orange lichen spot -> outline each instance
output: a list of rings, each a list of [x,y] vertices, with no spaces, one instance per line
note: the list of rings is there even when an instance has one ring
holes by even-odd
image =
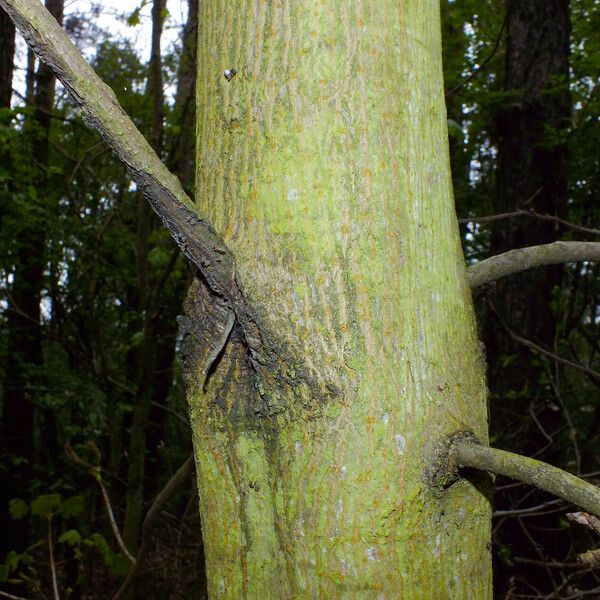
[[[328,82],[328,80],[326,79],[320,79],[319,82],[321,85],[326,85]]]

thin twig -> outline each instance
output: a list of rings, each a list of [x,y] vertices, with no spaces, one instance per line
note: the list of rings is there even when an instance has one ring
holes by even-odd
[[[507,325],[500,316],[492,302],[488,298],[488,303],[490,307],[495,314],[502,326],[513,340],[527,347],[535,352],[545,355],[554,360],[572,368],[580,371],[586,374],[596,380],[600,380],[600,372],[578,363],[573,362],[540,346],[534,342],[518,334]]]
[[[476,223],[481,224],[490,223],[503,220],[520,217],[528,217],[535,218],[539,220],[554,222],[567,228],[580,233],[593,236],[600,236],[600,229],[590,228],[579,225],[549,214],[544,214],[538,213],[532,210],[527,210],[521,209],[515,211],[480,217],[476,217],[462,218],[458,219],[459,224]]]
[[[476,76],[481,73],[496,53],[499,47],[506,24],[506,16],[503,21],[495,42],[495,44],[491,52],[484,60],[477,69],[475,69],[465,78],[462,81],[449,91],[444,94],[446,98],[453,94],[469,82]]]
[[[552,243],[533,246],[512,250],[489,258],[469,266],[467,270],[469,283],[472,289],[476,288],[509,275],[529,270],[539,266],[583,261],[596,262],[600,261],[600,242],[557,241]]]
[[[131,553],[130,553],[125,544],[120,533],[114,514],[108,493],[103,483],[99,471],[96,480],[100,488],[103,500],[107,513],[112,531],[119,548],[123,554],[131,563],[135,563],[135,559]]]
[[[142,526],[140,546],[136,559],[127,577],[113,598],[113,600],[120,600],[125,597],[130,587],[134,582],[139,574],[150,548],[150,534],[162,509],[177,489],[189,476],[192,472],[194,467],[194,462],[193,455],[191,455],[181,466],[156,497],[146,516]]]
[[[187,427],[189,428],[190,426],[189,418],[184,417],[184,416],[173,409],[160,403],[156,401],[151,401],[151,404],[168,413],[172,415],[176,418]]]
[[[56,568],[54,558],[53,546],[52,539],[52,523],[51,519],[48,519],[48,532],[47,537],[49,554],[49,558],[53,591],[54,596],[54,600],[60,600],[57,577]]]
[[[65,444],[65,452],[70,459],[84,469],[92,476],[99,486],[113,535],[119,548],[123,554],[131,563],[135,563],[135,559],[126,547],[119,530],[114,514],[108,493],[101,478],[101,469],[99,465],[93,465],[81,458],[69,444]],[[99,460],[99,452],[94,443],[91,442],[87,445],[96,453]]]
[[[471,441],[457,440],[453,443],[458,465],[499,474],[527,483],[583,508],[588,512],[597,516],[600,515],[600,488],[595,486],[572,474],[544,462],[514,453],[484,446]]]
[[[522,509],[497,510],[492,513],[493,518],[512,516],[535,515],[540,514],[540,511],[544,511],[544,515],[548,512],[556,512],[554,511],[545,511],[548,507],[563,503],[564,501],[559,498],[530,507]]]
[[[0,597],[7,598],[10,600],[29,600],[28,598],[17,596],[4,592],[0,590]]]
[[[541,561],[533,559],[522,557],[514,557],[513,559],[515,563],[529,564],[553,568],[560,568],[558,569],[567,568],[578,569],[580,570],[584,568],[582,564],[578,563],[570,563],[555,561]]]

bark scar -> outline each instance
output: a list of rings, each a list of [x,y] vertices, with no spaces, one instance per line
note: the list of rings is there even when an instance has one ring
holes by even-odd
[[[230,310],[229,315],[221,336],[212,350],[209,355],[202,371],[203,381],[202,390],[205,391],[210,377],[215,370],[224,352],[228,342],[236,320],[235,314],[234,310]]]

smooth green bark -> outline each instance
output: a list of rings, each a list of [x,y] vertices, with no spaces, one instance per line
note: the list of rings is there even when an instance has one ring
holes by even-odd
[[[281,358],[281,379],[298,380],[298,387],[260,380],[246,386],[249,368],[236,353],[236,338],[228,344],[207,386],[191,387],[190,399],[210,597],[214,598],[491,598],[490,510],[486,499],[465,480],[444,491],[431,484],[428,473],[439,443],[457,431],[472,430],[482,441],[487,437],[485,380],[452,199],[442,81],[439,6],[435,0],[310,1],[208,0],[201,5],[199,38],[197,192],[201,207],[235,254],[237,277],[264,336]],[[239,419],[239,407],[250,393],[269,407]],[[238,74],[227,82],[222,72],[233,67]]]

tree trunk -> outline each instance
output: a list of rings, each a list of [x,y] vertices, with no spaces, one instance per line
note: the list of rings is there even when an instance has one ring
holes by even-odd
[[[498,156],[497,177],[497,191],[493,212],[502,213],[524,208],[544,214],[562,216],[566,207],[567,185],[567,163],[564,132],[569,125],[570,106],[568,88],[568,67],[570,28],[568,0],[552,0],[545,2],[534,0],[511,0],[507,2],[505,88],[508,95],[507,102],[497,115]],[[562,265],[527,272],[498,282],[493,300],[506,322],[524,336],[548,348],[553,348],[555,333],[555,317],[551,308],[553,290],[561,283]],[[490,379],[501,383],[499,395],[508,389],[538,389],[540,369],[531,363],[529,351],[517,348],[493,317],[485,340],[491,365],[500,364],[499,355],[518,353],[520,359],[507,368],[503,367],[501,375]],[[512,219],[494,228],[491,243],[491,254],[498,254],[512,249],[552,242],[558,238],[560,233],[555,223],[534,219]]]
[[[498,159],[496,173],[497,189],[493,204],[495,214],[524,209],[563,218],[566,205],[568,168],[564,132],[569,127],[570,107],[568,87],[570,20],[568,0],[510,0],[506,3],[505,104],[496,116]],[[550,409],[554,393],[547,383],[547,373],[543,362],[532,360],[531,350],[511,337],[493,313],[486,319],[485,336],[488,359],[491,401],[490,410],[493,434],[500,446],[528,455],[539,456],[539,448],[547,448],[542,459],[564,465],[568,460],[559,458],[560,444],[548,445],[547,432],[553,435],[563,427],[564,413]],[[557,319],[551,304],[562,282],[563,265],[555,265],[529,271],[496,282],[490,291],[493,304],[505,323],[520,336],[550,350],[555,349]],[[511,219],[494,226],[489,253],[496,255],[513,249],[553,242],[560,237],[560,229],[553,222],[525,218]],[[531,539],[520,522],[508,519],[496,531],[497,546],[534,559],[539,558],[538,550],[524,551],[531,546]],[[497,593],[503,596],[519,566],[498,559],[495,571]],[[497,495],[497,506],[509,509],[522,499],[522,490],[509,487]],[[553,531],[542,536],[541,546],[554,549],[560,554],[566,542]],[[546,570],[531,571],[527,572],[529,583],[544,590],[549,576]],[[515,421],[515,415],[535,414],[535,419]],[[546,497],[534,496],[541,503]]]
[[[0,9],[0,108],[6,108],[10,107],[12,95],[12,84],[14,63],[15,43],[15,28],[11,20],[3,9]]]
[[[188,14],[183,33],[183,42],[181,58],[179,65],[175,105],[173,109],[175,127],[180,132],[176,136],[170,151],[168,165],[178,176],[184,188],[189,191],[193,186],[194,173],[195,127],[195,104],[196,70],[197,36],[199,0],[188,0]]]
[[[235,322],[228,303],[199,280],[192,287],[182,325],[184,358],[194,439],[209,591],[212,598],[487,598],[491,597],[490,510],[486,497],[465,479],[444,490],[432,476],[440,443],[456,431],[471,430],[484,442],[487,436],[485,380],[453,206],[442,81],[439,2],[336,2],[332,0],[265,3],[258,0],[232,0],[226,4],[202,3],[199,22],[197,192],[202,208],[235,253],[238,293]],[[222,75],[226,68],[237,72],[229,81]]]

